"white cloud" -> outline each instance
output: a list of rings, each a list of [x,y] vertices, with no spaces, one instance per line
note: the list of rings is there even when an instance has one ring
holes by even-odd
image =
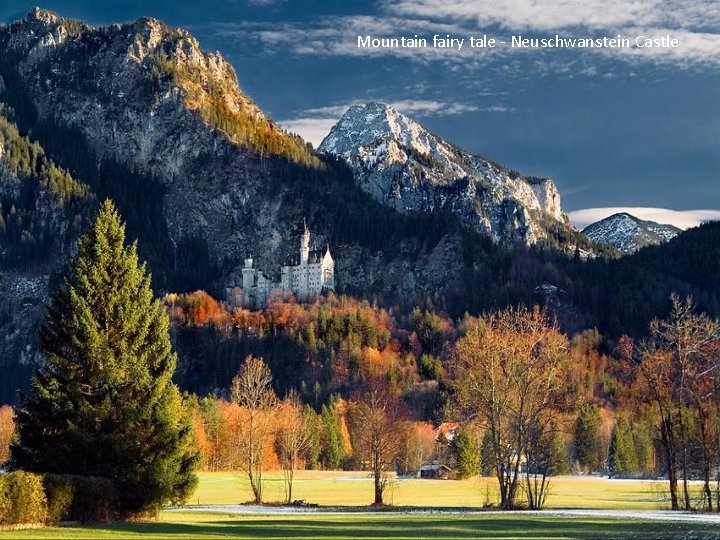
[[[632,63],[672,65],[679,69],[701,68],[705,66],[720,66],[720,11],[715,0],[452,0],[382,0],[379,15],[365,15],[322,17],[310,23],[290,22],[220,22],[215,24],[217,34],[224,38],[259,44],[268,53],[319,56],[341,56],[362,58],[397,57],[418,62],[440,61],[458,69],[474,69],[500,58],[505,69],[512,69],[511,57],[533,55],[543,61],[548,70],[558,71],[573,59],[579,60],[570,71],[593,75],[593,64],[601,58],[617,58]],[[557,33],[564,37],[614,37],[619,35],[633,42],[638,35],[653,36],[671,35],[679,40],[678,48],[598,48],[569,51],[543,51],[502,46],[475,51],[466,45],[461,50],[432,48],[362,48],[357,46],[357,36],[370,36],[379,38],[420,36],[429,39],[435,34],[447,34],[457,37],[486,34],[499,40],[509,40],[511,34],[525,34],[537,37],[552,36]],[[271,2],[275,0],[254,0],[260,2]]]
[[[386,0],[383,4],[386,14],[440,21],[446,24],[471,24],[480,29],[501,29],[505,32],[524,32],[546,34],[558,33],[577,37],[622,36],[633,40],[639,35],[651,37],[669,34],[679,40],[678,48],[593,49],[584,53],[600,53],[607,56],[617,56],[629,60],[685,66],[681,63],[720,64],[720,11],[716,0],[456,0]]]
[[[247,4],[250,6],[260,6],[262,7],[271,6],[284,3],[288,0],[247,0]]]
[[[657,64],[666,64],[678,66],[685,64],[713,64],[718,65],[720,61],[720,34],[714,33],[690,31],[683,29],[657,28],[642,28],[634,27],[625,31],[624,36],[633,36],[629,39],[634,43],[636,37],[641,36],[648,38],[661,38],[668,35],[679,40],[679,46],[675,48],[640,48],[636,47],[612,50],[606,49],[600,49],[605,54],[619,53],[626,59],[641,62],[651,61]]]
[[[591,208],[572,211],[568,213],[571,222],[580,230],[588,225],[617,213],[625,212],[641,219],[666,224],[670,224],[683,229],[699,225],[707,221],[720,220],[720,210],[705,209],[687,210],[675,210],[664,208],[642,207],[608,207],[604,208]]]
[[[298,134],[305,140],[312,143],[315,148],[317,147],[333,126],[337,121],[339,117],[321,117],[317,118],[307,117],[299,118],[278,121],[278,124],[285,130]]]
[[[398,101],[392,101],[388,104],[400,112],[409,116],[417,115],[420,116],[451,116],[480,110],[480,108],[474,105],[462,103],[448,102],[432,100],[422,100],[409,99]]]
[[[460,50],[428,47],[424,48],[370,48],[358,47],[357,36],[371,36],[375,38],[423,37],[431,39],[434,34],[448,34],[458,37],[474,34],[470,28],[454,23],[446,23],[420,18],[411,18],[388,16],[337,16],[318,19],[311,24],[288,22],[248,22],[232,23],[220,22],[213,24],[218,37],[247,41],[249,36],[252,42],[260,42],[267,52],[281,54],[289,52],[301,55],[322,56],[383,57],[391,56],[421,61],[432,60],[441,60],[453,62],[470,62],[483,61],[502,54],[501,49],[489,49],[480,54],[465,46]]]
[[[715,0],[455,0],[451,2],[444,0],[385,0],[383,5],[388,13],[410,17],[420,17],[438,20],[446,19],[472,21],[480,27],[497,26],[513,30],[553,31],[565,29],[582,28],[593,30],[617,29],[634,26],[668,26],[676,28],[711,28],[720,26],[720,11]]]
[[[318,117],[326,116],[338,119],[353,105],[362,105],[374,101],[386,103],[405,115],[412,116],[449,116],[478,111],[497,112],[512,112],[516,109],[496,105],[481,107],[471,104],[459,102],[449,102],[437,100],[421,99],[391,100],[377,99],[369,98],[321,107],[302,110],[303,116]]]

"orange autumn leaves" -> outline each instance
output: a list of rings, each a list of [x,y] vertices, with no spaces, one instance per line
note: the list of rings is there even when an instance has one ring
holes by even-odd
[[[201,454],[201,469],[209,471],[230,470],[239,470],[241,457],[238,451],[238,439],[241,426],[246,419],[248,412],[238,405],[221,399],[208,398],[206,404],[212,401],[212,407],[216,407],[216,414],[201,414],[197,408],[193,412],[195,432]],[[346,416],[348,407],[342,399],[333,404],[339,417],[343,448],[349,454],[352,450]],[[274,447],[274,440],[268,438],[263,447],[263,465],[268,470],[280,470],[281,464]],[[280,432],[288,416],[285,412],[286,402],[280,401],[273,409],[269,421],[269,431],[273,433]],[[300,468],[306,468],[310,465],[301,458]]]
[[[0,408],[0,466],[8,460],[10,456],[9,448],[14,436],[15,430],[12,407],[6,405],[1,407]]]
[[[169,294],[163,300],[175,329],[213,328],[225,340],[281,337],[288,338],[300,348],[299,356],[307,369],[305,377],[309,388],[319,376],[331,381],[327,394],[349,385],[391,372],[396,387],[407,387],[419,381],[415,358],[422,349],[418,335],[414,331],[401,327],[389,311],[349,298],[332,296],[317,299],[313,304],[300,304],[291,299],[273,298],[265,309],[254,311],[218,301],[202,290],[187,294]],[[447,327],[453,322],[434,317]],[[282,381],[291,387],[297,381]],[[297,358],[287,358],[287,362],[294,362]],[[274,356],[271,361],[281,361]]]

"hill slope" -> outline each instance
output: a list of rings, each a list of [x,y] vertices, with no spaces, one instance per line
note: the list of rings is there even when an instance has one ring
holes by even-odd
[[[605,245],[615,247],[623,254],[633,253],[642,248],[652,245],[658,245],[666,242],[680,233],[682,229],[666,224],[660,224],[653,221],[642,220],[627,213],[617,213],[585,227],[582,232],[586,236],[593,241]]]

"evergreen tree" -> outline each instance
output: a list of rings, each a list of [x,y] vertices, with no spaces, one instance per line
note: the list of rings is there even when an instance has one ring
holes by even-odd
[[[646,475],[652,474],[655,470],[655,449],[653,437],[654,427],[647,419],[642,419],[632,424],[632,436],[636,452],[637,460],[637,467],[638,471]]]
[[[331,402],[330,406],[324,405],[321,410],[321,419],[323,430],[322,448],[321,459],[326,469],[339,469],[344,456],[343,439],[339,419],[334,407]]]
[[[317,414],[311,407],[306,405],[303,410],[304,421],[308,425],[309,433],[309,439],[308,444],[305,450],[305,462],[306,468],[313,469],[319,468],[322,445],[322,426],[321,421]]]
[[[455,455],[457,466],[458,477],[462,479],[479,475],[481,470],[481,456],[480,447],[476,438],[465,428],[460,428],[452,442],[452,448]]]
[[[624,416],[618,418],[612,433],[610,447],[608,453],[608,469],[612,475],[619,476],[626,476],[637,471],[638,467],[637,453],[630,424]]]
[[[599,447],[600,411],[598,405],[592,405],[586,404],[580,408],[575,425],[575,458],[581,466],[591,471],[596,470],[601,466],[599,456]]]
[[[480,449],[481,453],[482,476],[492,476],[495,472],[497,465],[497,463],[492,450],[492,435],[490,430],[486,430],[483,436]]]
[[[551,474],[555,476],[570,474],[570,461],[566,445],[562,432],[558,429],[556,423],[552,421],[550,436],[550,451],[549,455],[550,461]]]
[[[21,405],[17,412],[19,440],[12,450],[13,465],[32,471],[107,477],[115,483],[122,514],[154,510],[164,503],[184,501],[195,487],[198,458],[192,428],[178,389],[171,381],[176,362],[168,334],[168,318],[159,301],[155,300],[144,264],[139,266],[136,243],[125,247],[125,227],[111,202],[107,199],[89,230],[78,240],[78,250],[64,276],[64,285],[53,297],[40,331],[39,340],[46,363],[36,371],[33,381],[34,396],[21,396]]]

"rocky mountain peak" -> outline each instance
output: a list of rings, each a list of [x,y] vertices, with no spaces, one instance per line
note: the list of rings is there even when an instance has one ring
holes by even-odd
[[[623,254],[630,254],[644,247],[652,245],[658,245],[666,242],[681,232],[679,228],[666,224],[661,224],[653,221],[643,220],[626,212],[620,212],[589,225],[582,231],[588,238],[598,243],[617,248]]]
[[[37,100],[38,113],[42,117],[52,116],[62,124],[79,128],[87,133],[99,156],[118,152],[119,118],[136,124],[128,144],[134,152],[119,152],[120,161],[133,161],[138,149],[145,171],[162,130],[149,128],[172,116],[178,125],[195,125],[194,119],[185,118],[189,111],[232,143],[242,145],[260,154],[282,155],[292,160],[316,164],[318,160],[300,139],[284,132],[268,119],[250,98],[241,92],[234,69],[219,53],[203,51],[195,38],[185,30],[171,27],[152,17],[141,17],[132,23],[95,27],[42,10],[32,10],[27,17],[0,32],[0,46],[8,61],[27,82]],[[172,130],[171,122],[163,126]]]
[[[561,207],[560,196],[552,180],[545,178],[528,178],[481,156],[469,153],[444,140],[390,106],[375,102],[350,107],[318,147],[319,152],[341,157],[351,166],[361,187],[378,200],[403,212],[448,210],[457,215],[466,225],[490,235],[499,242],[520,242],[531,244],[547,237],[547,220],[560,227],[570,227]]]
[[[347,159],[353,153],[372,146],[381,141],[378,151],[385,152],[395,159],[401,154],[397,144],[393,145],[392,141],[409,150],[436,160],[436,165],[453,168],[453,149],[444,141],[431,133],[419,124],[390,106],[379,102],[371,102],[364,105],[357,105],[350,107],[318,147],[319,152],[341,156]]]
[[[57,15],[50,11],[41,8],[36,6],[27,13],[25,20],[31,22],[36,21],[48,24],[55,24],[61,19]]]
[[[194,37],[185,30],[170,27],[155,18],[144,16],[129,24],[115,24],[105,27],[94,27],[77,20],[63,18],[49,11],[34,7],[25,18],[11,25],[6,47],[21,56],[23,60],[43,61],[51,51],[42,49],[54,49],[64,44],[68,37],[75,38],[65,52],[74,53],[76,59],[91,63],[114,63],[119,67],[128,60],[135,64],[142,64],[147,71],[160,60],[171,60],[177,64],[190,68],[200,67],[210,70],[212,74],[237,85],[234,71],[219,53],[208,53],[203,51]]]

